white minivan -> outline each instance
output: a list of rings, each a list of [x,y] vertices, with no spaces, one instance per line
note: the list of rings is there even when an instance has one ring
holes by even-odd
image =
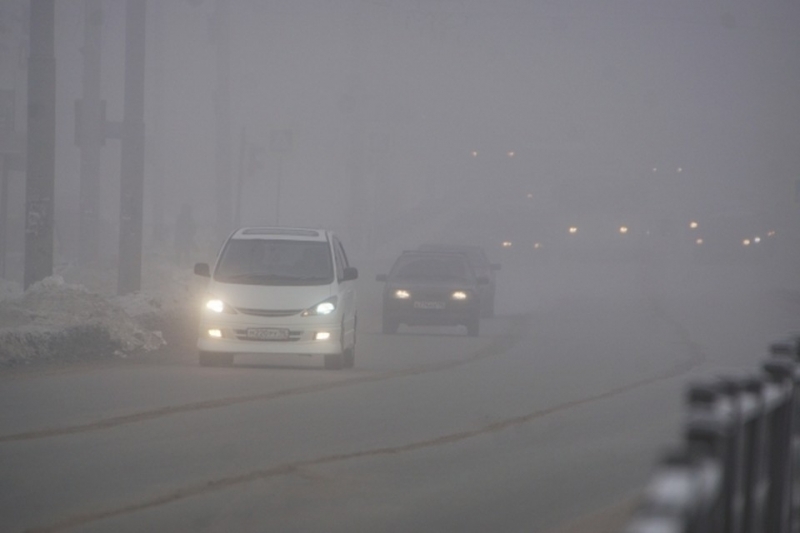
[[[193,273],[209,278],[207,294],[202,311],[197,345],[200,364],[206,366],[231,365],[236,354],[267,363],[285,364],[314,362],[327,368],[335,369],[354,366],[356,335],[356,308],[355,281],[358,276],[357,269],[350,265],[342,243],[333,232],[320,229],[277,227],[244,227],[231,234],[221,248],[212,271],[207,263],[196,263]]]

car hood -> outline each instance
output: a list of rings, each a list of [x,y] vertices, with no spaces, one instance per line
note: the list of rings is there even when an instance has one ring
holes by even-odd
[[[222,300],[233,307],[253,309],[275,310],[304,309],[312,306],[324,300],[332,295],[331,285],[315,286],[271,286],[236,284],[220,283],[214,283],[209,288],[209,295]]]

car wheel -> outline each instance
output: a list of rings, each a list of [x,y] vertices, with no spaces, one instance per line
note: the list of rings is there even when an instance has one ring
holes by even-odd
[[[326,354],[324,357],[324,369],[337,370],[347,366],[348,358],[347,353],[348,351],[345,347],[345,337],[344,333],[345,331],[344,320],[342,320],[340,331],[340,349],[339,353],[331,354]]]
[[[210,366],[214,367],[231,366],[233,362],[233,354],[200,351],[198,358],[200,366]]]
[[[400,324],[395,320],[388,318],[383,318],[382,331],[385,334],[393,334],[397,333],[398,328]]]
[[[353,368],[355,360],[356,337],[356,333],[357,319],[354,323],[353,341],[351,347],[344,351],[344,368]]]
[[[355,360],[355,347],[351,347],[343,353],[343,368],[353,368]]]
[[[495,306],[494,304],[495,296],[493,291],[487,295],[486,300],[481,302],[481,318],[490,318],[494,316],[494,310]]]
[[[479,327],[480,321],[477,317],[466,324],[468,336],[475,337],[479,336]]]
[[[345,353],[337,353],[335,354],[326,354],[324,357],[324,368],[328,370],[339,370],[345,366]]]

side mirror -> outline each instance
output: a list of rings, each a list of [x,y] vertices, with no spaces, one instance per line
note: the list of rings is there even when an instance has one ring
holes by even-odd
[[[194,274],[199,276],[206,277],[210,277],[210,266],[206,263],[196,263],[194,267]]]
[[[482,275],[477,277],[477,283],[481,285],[485,285],[490,283],[489,277],[484,275]]]
[[[387,275],[385,274],[378,274],[376,277],[376,281],[381,282],[386,282],[387,280]]]
[[[499,264],[491,264],[491,270],[492,270],[496,271],[501,270],[501,265]]]
[[[358,270],[354,267],[345,267],[343,272],[343,276],[342,281],[347,281],[354,280],[358,278]]]

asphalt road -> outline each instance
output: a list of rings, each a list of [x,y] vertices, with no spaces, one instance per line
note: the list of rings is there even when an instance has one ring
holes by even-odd
[[[525,258],[507,257],[499,277],[498,316],[482,321],[480,338],[470,338],[459,328],[404,328],[397,335],[380,334],[378,290],[369,273],[362,274],[356,368],[344,371],[268,366],[241,359],[231,368],[200,368],[189,350],[161,360],[6,373],[0,379],[0,531],[221,531],[336,532],[340,531],[425,532],[610,532],[619,527],[660,452],[678,442],[685,384],[706,375],[755,372],[768,342],[798,328],[800,305],[790,269],[650,263],[541,265]]]

